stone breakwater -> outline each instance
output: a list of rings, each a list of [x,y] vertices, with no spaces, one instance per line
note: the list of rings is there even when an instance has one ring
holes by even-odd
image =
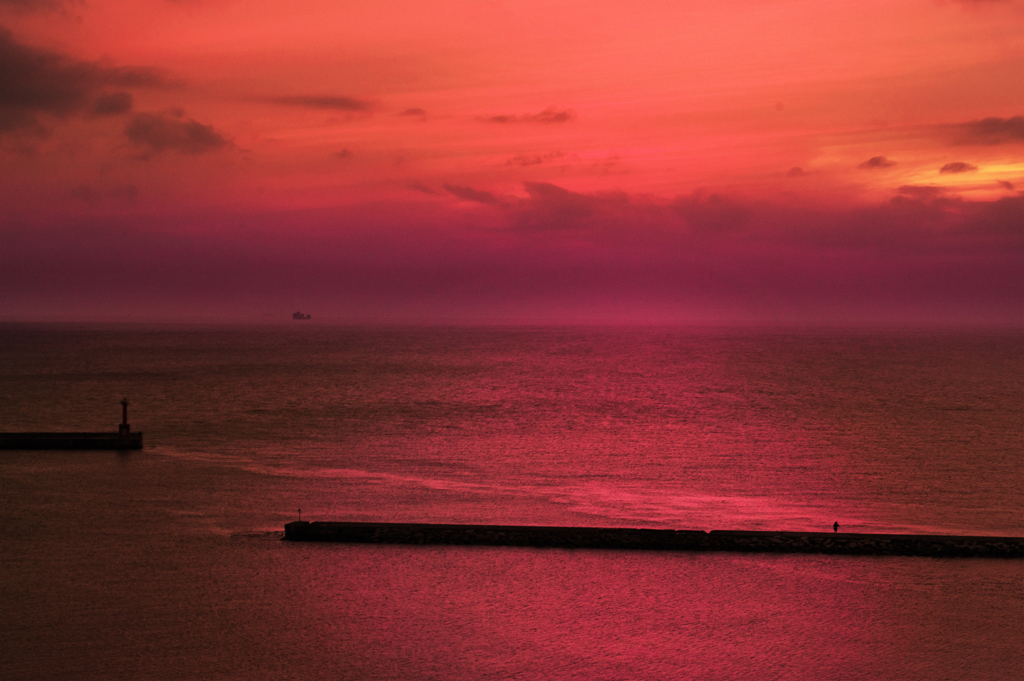
[[[0,449],[8,450],[118,450],[139,449],[143,447],[142,432],[113,433],[103,432],[27,432],[25,433],[0,433]]]
[[[976,536],[738,531],[709,531],[614,528],[469,525],[295,521],[285,525],[285,540],[358,543],[472,545],[598,549],[682,551],[716,551],[954,557],[1024,558],[1024,538]]]

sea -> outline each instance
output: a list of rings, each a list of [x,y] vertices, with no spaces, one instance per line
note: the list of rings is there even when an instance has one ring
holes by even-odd
[[[1,451],[0,466],[0,679],[343,679],[640,679],[1003,680],[1024,678],[1024,560],[291,543],[282,541],[283,525],[295,519],[754,530],[869,532],[1024,536],[1024,331],[1002,330],[626,327],[386,327],[331,325],[312,321],[261,325],[0,324],[0,431],[115,431],[127,396],[131,429],[145,434],[139,451]]]

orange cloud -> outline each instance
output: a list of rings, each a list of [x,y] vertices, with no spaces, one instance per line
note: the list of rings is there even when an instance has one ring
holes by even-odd
[[[201,154],[216,151],[230,147],[232,143],[210,125],[205,125],[191,119],[186,119],[181,115],[140,113],[135,115],[125,128],[125,134],[132,143],[143,148],[150,154],[171,150],[189,154]]]

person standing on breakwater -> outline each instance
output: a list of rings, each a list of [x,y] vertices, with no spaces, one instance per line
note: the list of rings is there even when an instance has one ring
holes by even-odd
[[[833,527],[834,533],[838,533],[839,523],[837,522],[838,521],[834,522]]]

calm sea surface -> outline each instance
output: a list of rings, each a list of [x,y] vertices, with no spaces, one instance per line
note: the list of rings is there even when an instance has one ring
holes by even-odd
[[[660,553],[496,548],[313,545],[279,542],[285,521],[325,519],[730,529],[826,530],[837,520],[845,531],[1024,535],[1024,335],[1018,332],[913,332],[554,328],[349,328],[306,324],[246,327],[0,325],[0,431],[116,430],[122,396],[129,396],[132,428],[145,432],[146,449],[134,452],[0,452],[0,678],[9,679],[1015,679],[1024,678],[1024,562],[995,560]]]

